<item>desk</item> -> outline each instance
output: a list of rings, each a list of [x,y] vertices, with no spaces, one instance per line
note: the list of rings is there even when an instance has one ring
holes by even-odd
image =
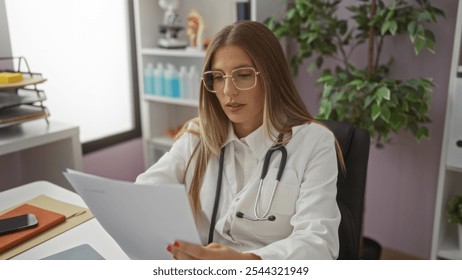
[[[117,244],[94,218],[81,224],[76,227],[53,238],[14,257],[13,259],[22,259],[31,260],[40,259],[48,256],[85,243],[89,244],[106,259],[129,259]],[[46,181],[38,181],[0,192],[0,211],[31,199],[39,195],[43,194],[56,199],[83,207],[87,207],[78,194],[65,189]]]
[[[43,120],[36,120],[13,126],[0,129],[0,191],[20,185],[39,180],[46,180],[67,188],[72,189],[70,185],[61,173],[68,168],[82,170],[82,154],[78,126],[52,121],[48,124]]]

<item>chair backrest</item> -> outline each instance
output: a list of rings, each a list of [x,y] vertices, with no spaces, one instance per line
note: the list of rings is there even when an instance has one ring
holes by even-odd
[[[337,186],[337,202],[342,216],[339,228],[339,235],[340,249],[338,259],[359,259],[362,236],[362,228],[364,205],[366,180],[370,146],[370,135],[366,130],[358,128],[352,125],[336,121],[326,120],[321,120],[325,125],[330,128],[336,137],[341,148],[345,164],[346,170],[345,175],[339,168],[339,172]]]

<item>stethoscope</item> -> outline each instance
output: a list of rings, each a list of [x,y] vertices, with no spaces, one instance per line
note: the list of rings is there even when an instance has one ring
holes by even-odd
[[[276,216],[272,215],[268,215],[271,209],[276,191],[284,170],[287,159],[287,150],[281,143],[284,135],[280,133],[277,139],[277,144],[274,145],[267,151],[263,165],[256,197],[254,205],[254,214],[255,218],[246,215],[240,211],[236,212],[236,217],[243,218],[253,221],[276,221]],[[281,151],[281,158],[278,170],[269,203],[262,216],[257,212],[260,204],[263,183],[266,177],[272,154],[276,151]],[[209,244],[213,242],[213,234],[215,226],[218,207],[221,190],[223,169],[224,161],[225,147],[223,147],[220,152],[219,167],[216,192],[213,211],[211,221],[209,232]]]

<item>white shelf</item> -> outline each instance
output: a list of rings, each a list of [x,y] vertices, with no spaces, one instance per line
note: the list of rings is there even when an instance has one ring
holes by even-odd
[[[166,104],[179,105],[193,107],[198,107],[198,101],[196,100],[185,99],[177,98],[161,97],[163,96],[147,95],[145,93],[144,98],[145,101],[154,102],[164,103]]]
[[[462,172],[462,166],[458,166],[450,164],[448,164],[447,163],[446,168],[449,170],[457,172]]]
[[[205,52],[203,51],[192,49],[172,49],[152,48],[143,48],[142,50],[142,54],[145,55],[165,56],[168,57],[181,57],[200,58],[204,58],[205,56]]]
[[[149,142],[166,147],[171,147],[174,141],[172,138],[164,136],[165,137],[156,137],[149,139]]]
[[[462,149],[456,146],[457,141],[462,139],[462,127],[460,120],[462,117],[462,79],[458,78],[461,68],[458,64],[462,50],[461,45],[462,23],[462,5],[458,5],[458,9],[454,35],[453,49],[449,81],[443,140],[441,153],[438,183],[436,195],[433,230],[431,258],[434,259],[440,258],[445,259],[462,259],[462,251],[454,235],[454,231],[450,229],[447,219],[446,209],[448,200],[455,195],[461,194],[462,174]]]
[[[438,255],[440,258],[458,260],[462,260],[462,250],[458,249],[458,246],[448,245],[450,244],[444,243],[441,246],[439,252],[438,250]]]
[[[462,124],[460,121],[462,118],[462,78],[456,78],[454,94],[452,97],[452,101],[450,106],[452,106],[452,116],[449,122],[450,126],[449,136],[447,141],[447,160],[446,162],[448,166],[453,167],[458,171],[462,171],[462,148],[458,147],[456,143],[462,139]]]
[[[448,259],[453,260],[462,260],[462,252],[456,249],[448,249],[446,250],[440,250],[438,254],[440,258]]]
[[[79,128],[73,125],[52,121],[48,124],[43,120],[37,120],[33,121],[6,128],[0,129],[0,156],[19,151],[39,146],[44,144],[61,140],[76,136],[77,138],[79,134]]]

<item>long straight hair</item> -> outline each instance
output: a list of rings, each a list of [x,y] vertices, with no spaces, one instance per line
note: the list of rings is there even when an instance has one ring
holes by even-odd
[[[267,136],[276,143],[279,132],[284,134],[283,144],[291,139],[291,127],[315,121],[304,105],[294,85],[287,60],[277,37],[262,23],[251,21],[239,21],[225,27],[215,35],[207,49],[204,65],[202,72],[210,71],[216,51],[220,48],[231,45],[238,46],[247,52],[251,58],[257,71],[261,72],[257,82],[261,83],[264,91],[263,128]],[[196,159],[193,176],[189,192],[195,214],[199,214],[201,208],[199,196],[203,178],[205,173],[208,161],[213,156],[218,156],[222,145],[227,138],[229,121],[221,106],[215,93],[209,92],[201,82],[198,111],[200,116],[193,120],[199,127],[199,142],[188,164],[187,170],[192,158]]]

